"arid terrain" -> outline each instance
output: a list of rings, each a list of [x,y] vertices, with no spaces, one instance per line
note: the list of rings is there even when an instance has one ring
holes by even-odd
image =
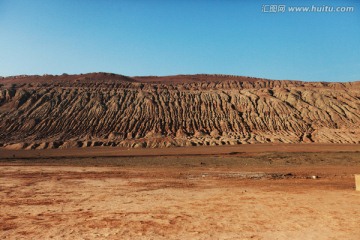
[[[0,145],[10,149],[37,149],[103,146],[145,148],[180,146],[235,145],[240,144],[261,143],[360,143],[360,82],[337,83],[289,81],[280,81],[246,77],[222,75],[184,75],[161,77],[133,77],[104,73],[92,73],[77,75],[14,76],[0,79]]]
[[[355,191],[354,174],[360,173],[360,144],[255,144],[230,146],[113,150],[117,148],[87,148],[32,150],[0,150],[0,239],[6,239],[355,239],[359,237],[360,192]]]
[[[0,79],[0,239],[335,239],[360,239],[360,192],[355,190],[354,174],[360,174],[360,82],[339,83],[288,81],[281,81],[226,75],[194,75],[131,77],[106,73],[92,73],[76,75],[13,76]]]

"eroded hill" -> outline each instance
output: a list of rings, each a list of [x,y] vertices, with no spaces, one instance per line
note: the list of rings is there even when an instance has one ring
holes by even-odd
[[[277,81],[244,77],[220,75],[182,75],[166,77],[129,77],[120,75],[100,73],[52,76],[19,76],[0,79],[0,144],[8,148],[23,148],[27,149],[99,146],[151,147],[237,144],[275,142],[296,143],[360,143],[360,82],[346,83],[309,83],[297,81]]]

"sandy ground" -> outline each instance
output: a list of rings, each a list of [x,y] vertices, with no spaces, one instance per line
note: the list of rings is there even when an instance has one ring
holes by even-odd
[[[360,192],[355,191],[354,174],[360,172],[360,155],[359,151],[335,152],[322,152],[320,148],[318,153],[288,152],[220,155],[143,157],[71,158],[13,159],[3,158],[0,162],[0,239],[7,239],[359,239],[360,233],[359,223],[360,215]],[[312,180],[313,174],[319,177]]]
[[[46,149],[33,151],[25,150],[10,150],[0,147],[0,159],[25,158],[23,159],[32,158],[57,157],[105,157],[115,156],[119,157],[140,156],[198,156],[221,155],[228,155],[248,153],[279,152],[360,152],[360,144],[278,144],[271,143],[267,144],[249,144],[233,145],[211,146],[182,147],[162,148],[135,148],[105,147],[74,148],[62,149]]]

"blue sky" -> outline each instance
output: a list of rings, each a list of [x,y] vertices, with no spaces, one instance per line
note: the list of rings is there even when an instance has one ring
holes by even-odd
[[[360,2],[355,0],[302,1],[290,0],[226,0],[222,1],[210,0],[156,0],[117,0],[0,0],[0,76],[27,74],[50,74],[98,72],[112,72],[131,76],[140,75],[170,75],[181,74],[212,73],[241,75],[276,79],[292,79],[310,81],[347,81],[360,80]],[[287,6],[353,6],[355,10],[351,13],[264,13],[260,11],[264,4],[283,4]]]

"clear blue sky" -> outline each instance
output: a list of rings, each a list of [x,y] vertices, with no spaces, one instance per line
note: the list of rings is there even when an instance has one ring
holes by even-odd
[[[261,77],[273,79],[293,79],[309,81],[347,81],[360,80],[360,1],[352,0],[305,1],[287,0],[226,0],[222,1],[210,0],[122,0],[0,0],[0,76],[27,74],[50,74],[98,72],[112,72],[131,76],[138,75],[165,75],[207,73],[229,74]],[[261,13],[262,4],[284,4],[288,6],[352,6],[356,9],[351,13]]]

